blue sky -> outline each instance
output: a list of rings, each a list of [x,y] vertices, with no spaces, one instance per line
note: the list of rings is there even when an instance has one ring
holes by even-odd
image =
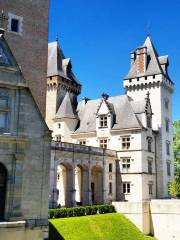
[[[180,119],[180,107],[178,107],[180,99],[180,19],[180,0],[175,0],[171,1],[167,0],[136,1],[132,0],[90,0],[51,0],[49,26],[49,42],[54,41],[57,34],[58,36],[60,45],[64,52],[65,56],[71,58],[74,72],[82,85],[82,91],[80,99],[86,96],[92,99],[101,97],[102,92],[107,92],[110,96],[123,94],[123,77],[127,74],[130,64],[130,51],[134,50],[144,42],[148,32],[149,32],[159,55],[163,55],[168,54],[170,63],[169,72],[171,78],[175,84],[175,90],[173,98],[173,120]]]

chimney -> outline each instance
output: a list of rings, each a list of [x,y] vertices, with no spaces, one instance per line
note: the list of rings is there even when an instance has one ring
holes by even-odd
[[[136,52],[137,58],[137,72],[138,74],[142,74],[145,73],[147,65],[147,47],[140,47],[139,49],[138,47]]]
[[[130,54],[131,62],[131,67],[134,62],[135,62],[136,58],[136,53],[135,52],[131,52]]]

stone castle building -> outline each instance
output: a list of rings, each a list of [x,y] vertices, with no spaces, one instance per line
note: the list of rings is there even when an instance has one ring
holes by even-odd
[[[29,86],[41,112],[45,116],[46,85],[47,63],[47,56],[48,34],[48,28],[49,6],[49,0],[40,0],[36,1],[22,0],[0,0],[0,11],[3,10],[6,18],[9,18],[3,23],[3,28],[7,29],[5,37],[19,65],[28,85]]]
[[[54,143],[51,158],[51,175],[50,206],[63,205],[86,204],[116,201],[143,201],[158,198],[168,198],[168,184],[173,176],[172,126],[172,103],[173,83],[168,74],[168,56],[159,56],[156,51],[149,35],[144,44],[131,53],[131,65],[128,73],[124,80],[125,95],[109,97],[107,94],[102,94],[101,98],[93,100],[85,98],[77,104],[77,97],[82,87],[73,74],[72,69],[71,61],[65,57],[57,42],[51,43],[49,45],[46,110],[46,120],[49,127],[53,132]]]

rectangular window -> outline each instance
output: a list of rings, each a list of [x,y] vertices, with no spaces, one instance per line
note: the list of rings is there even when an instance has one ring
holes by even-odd
[[[165,120],[166,132],[169,132],[169,120],[167,119]]]
[[[61,135],[56,135],[56,141],[61,142]]]
[[[107,147],[107,139],[100,139],[100,148],[102,148],[106,149]]]
[[[124,149],[128,150],[130,147],[130,136],[125,136],[123,137],[122,138],[122,149]]]
[[[130,158],[125,158],[123,159],[122,160],[122,171],[124,172],[128,172],[130,168]]]
[[[148,160],[148,173],[151,174],[152,174],[152,160]]]
[[[128,194],[131,192],[130,187],[130,182],[124,182],[123,185],[123,193]]]
[[[148,184],[149,188],[149,195],[152,195],[153,193],[153,183],[151,182]]]
[[[80,140],[79,143],[81,145],[86,145],[86,140]]]
[[[170,153],[170,143],[168,142],[166,142],[166,153],[169,157]]]
[[[109,194],[112,194],[112,182],[109,182]]]
[[[165,100],[165,109],[168,110],[169,106],[169,102],[166,98]]]
[[[8,103],[8,97],[0,97],[0,131],[3,132],[10,130],[7,128],[9,128],[8,123],[8,116],[9,112]]]
[[[109,163],[109,172],[112,172],[112,163]]]
[[[107,127],[107,116],[105,115],[101,116],[100,117],[100,125],[98,126],[102,127],[100,128]]]
[[[170,162],[167,162],[167,175],[170,176],[171,176],[171,167]]]
[[[16,32],[18,33],[19,31],[19,20],[17,19],[13,19],[12,17],[11,22],[11,31]]]

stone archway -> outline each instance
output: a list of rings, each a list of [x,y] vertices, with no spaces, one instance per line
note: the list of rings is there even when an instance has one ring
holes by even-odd
[[[57,166],[57,185],[56,187],[58,192],[57,197],[57,205],[62,207],[67,206],[72,206],[73,204],[73,176],[72,167],[64,163],[62,163]]]
[[[5,207],[6,191],[7,175],[7,171],[5,167],[0,162],[0,220],[3,220],[4,218]]]
[[[92,203],[95,204],[102,204],[103,202],[104,197],[103,196],[104,192],[103,191],[103,169],[99,166],[94,166],[93,168],[92,166],[91,173],[91,191]]]

